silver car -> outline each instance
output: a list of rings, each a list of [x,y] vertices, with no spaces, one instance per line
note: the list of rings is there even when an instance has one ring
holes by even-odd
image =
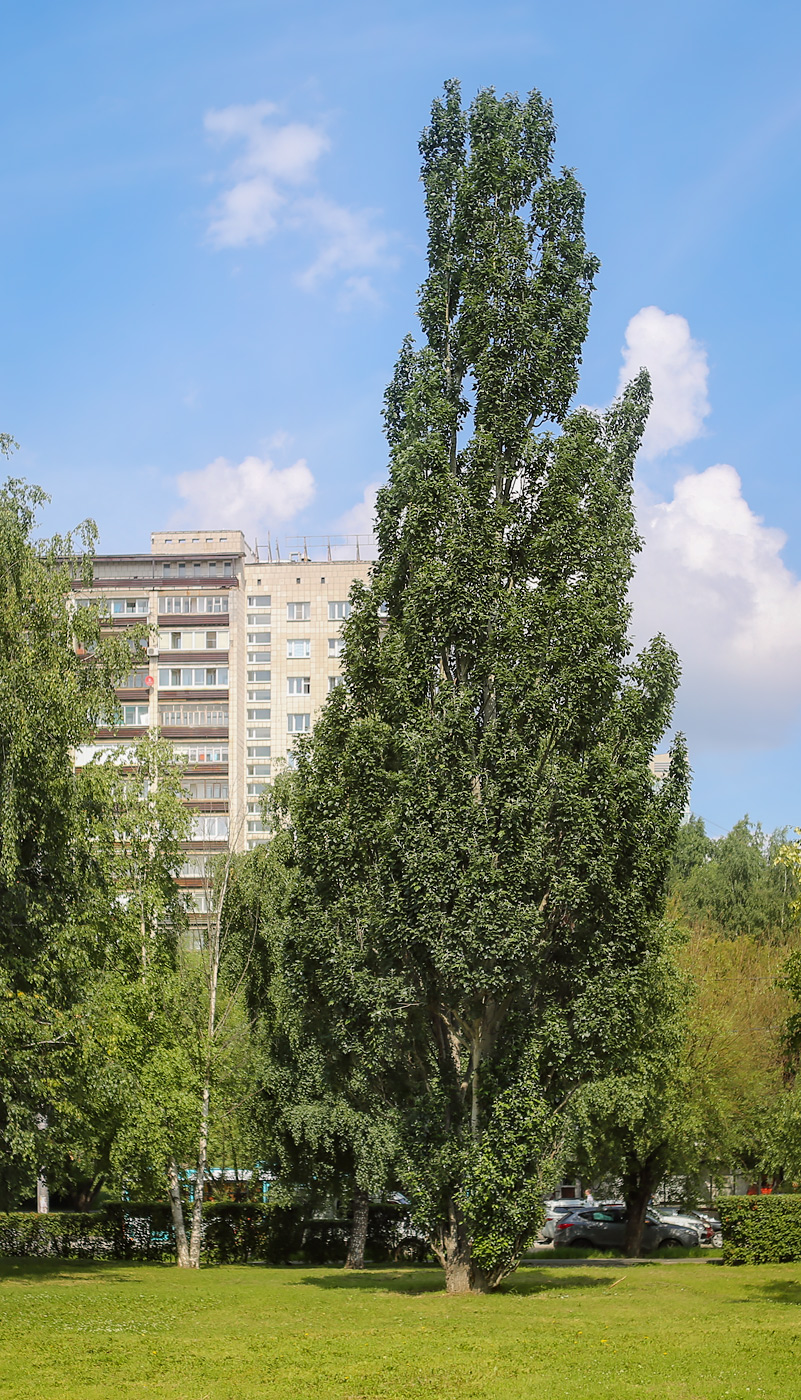
[[[625,1246],[627,1215],[626,1206],[619,1205],[577,1210],[556,1224],[554,1242],[556,1246],[568,1245],[586,1248],[619,1249]],[[696,1248],[699,1242],[697,1229],[661,1220],[649,1209],[646,1215],[641,1247],[646,1250],[674,1248]]]
[[[659,1205],[652,1208],[654,1214],[664,1222],[678,1224],[693,1228],[697,1231],[699,1244],[712,1244],[714,1233],[713,1226],[699,1214],[691,1210],[684,1210],[680,1207]]]
[[[559,1199],[545,1201],[545,1216],[540,1231],[539,1242],[546,1243],[554,1241],[556,1225],[559,1221],[564,1219],[585,1204],[580,1198],[566,1199]]]

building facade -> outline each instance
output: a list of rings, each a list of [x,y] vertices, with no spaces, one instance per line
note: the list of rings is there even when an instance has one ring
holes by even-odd
[[[328,693],[341,682],[342,624],[349,612],[348,597],[353,579],[368,580],[370,563],[357,557],[332,559],[330,545],[314,560],[305,544],[285,560],[260,558],[240,531],[224,530],[154,532],[149,555],[106,555],[95,558],[92,590],[76,588],[76,606],[99,602],[112,630],[144,622],[149,631],[149,645],[132,655],[132,670],[117,690],[122,723],[101,731],[75,757],[79,768],[100,751],[124,747],[155,726],[172,744],[184,767],[184,787],[194,820],[181,883],[196,890],[196,907],[202,912],[205,859],[210,852],[250,849],[264,839],[260,800],[277,764],[290,759],[296,737],[311,730]]]

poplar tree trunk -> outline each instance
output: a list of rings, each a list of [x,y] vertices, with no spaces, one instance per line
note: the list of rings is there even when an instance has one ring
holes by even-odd
[[[623,1194],[626,1204],[626,1223],[625,1252],[627,1257],[635,1258],[640,1256],[647,1209],[652,1194],[658,1184],[661,1175],[656,1154],[652,1154],[640,1168],[631,1170],[623,1179],[624,1190]]]
[[[439,1247],[434,1248],[444,1268],[447,1294],[485,1293],[490,1290],[491,1283],[484,1271],[477,1267],[473,1259],[468,1232],[461,1211],[455,1202],[451,1199],[448,1211],[449,1219],[448,1228],[440,1235]]]
[[[363,1269],[365,1260],[365,1253],[369,1216],[369,1197],[367,1191],[358,1185],[354,1187],[353,1207],[353,1220],[345,1269]]]
[[[171,1158],[168,1163],[168,1182],[170,1203],[176,1246],[177,1263],[178,1267],[185,1268],[191,1267],[181,1199],[178,1167],[175,1159]]]

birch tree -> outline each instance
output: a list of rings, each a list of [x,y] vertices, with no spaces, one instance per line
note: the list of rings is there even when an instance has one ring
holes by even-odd
[[[84,742],[115,705],[114,681],[130,668],[130,655],[125,640],[103,637],[98,609],[72,610],[72,582],[91,583],[96,527],[88,520],[68,535],[43,538],[37,534],[37,518],[49,498],[41,489],[12,477],[0,489],[0,1007],[0,1197],[8,1209],[31,1177],[54,1165],[65,1153],[69,1136],[67,1088],[75,1045],[75,1008],[82,998],[95,950],[94,938],[86,932],[87,913],[97,895],[97,873],[91,853],[83,842],[80,803],[72,767],[72,749]],[[0,433],[0,452],[8,456],[16,445],[8,435]]]

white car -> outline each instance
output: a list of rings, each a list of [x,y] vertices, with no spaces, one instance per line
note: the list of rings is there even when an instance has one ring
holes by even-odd
[[[546,1212],[538,1240],[539,1243],[551,1243],[555,1237],[556,1226],[559,1221],[586,1204],[585,1200],[578,1198],[548,1200],[544,1203]]]

